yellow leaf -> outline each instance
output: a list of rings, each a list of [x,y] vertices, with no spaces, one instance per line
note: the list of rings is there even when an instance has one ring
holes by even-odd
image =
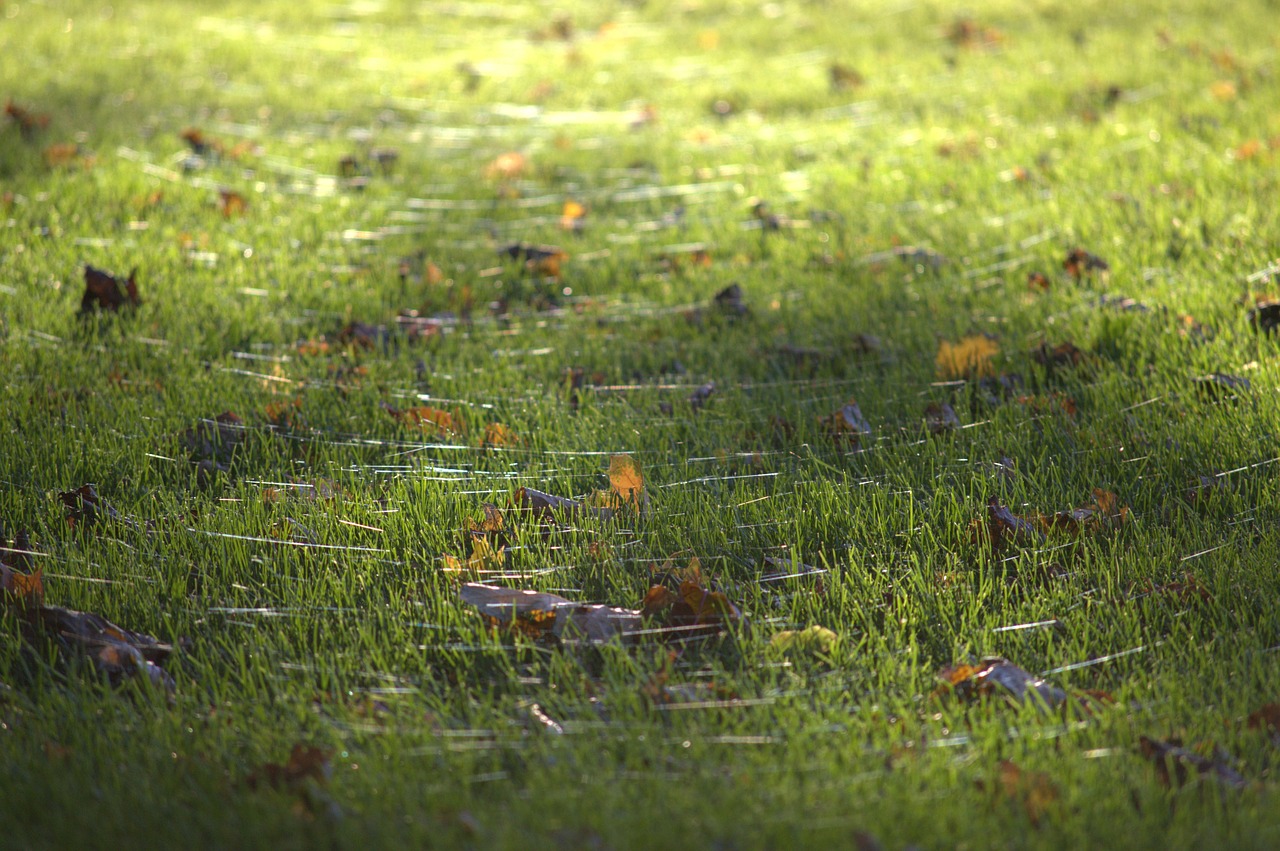
[[[774,635],[770,642],[770,649],[786,654],[791,653],[799,655],[829,655],[840,638],[831,630],[816,624],[802,630],[785,630]]]
[[[500,570],[505,562],[505,549],[501,548],[495,550],[486,538],[481,537],[473,539],[471,555],[465,559],[446,554],[444,558],[444,571],[451,573],[464,573],[470,575],[483,573],[487,571]]]
[[[638,464],[630,455],[612,455],[610,462],[609,477],[611,487],[622,503],[629,503],[638,507],[643,496],[644,480]]]
[[[483,439],[483,446],[487,448],[497,448],[518,446],[521,440],[512,429],[500,423],[487,423]]]
[[[582,204],[573,200],[569,200],[564,203],[560,220],[561,229],[569,231],[579,231],[583,229],[587,208]]]
[[[941,340],[936,358],[937,374],[945,380],[991,376],[995,374],[991,360],[999,352],[999,345],[992,339],[983,335],[971,335],[955,343]]]

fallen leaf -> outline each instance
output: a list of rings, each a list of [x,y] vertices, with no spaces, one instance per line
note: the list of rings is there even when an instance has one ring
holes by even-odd
[[[476,608],[490,623],[534,637],[549,635],[562,639],[583,638],[594,643],[602,643],[619,636],[624,638],[644,627],[640,612],[597,604],[580,604],[550,593],[502,588],[478,583],[465,583],[459,593],[463,602]]]
[[[830,656],[840,639],[837,633],[825,627],[815,624],[803,630],[784,630],[777,633],[771,638],[769,645],[770,650],[783,654],[802,657],[813,656]]]
[[[1018,804],[1026,813],[1033,827],[1039,828],[1043,820],[1056,805],[1060,797],[1060,790],[1047,773],[1027,771],[1010,760],[1002,760],[998,763],[994,786],[996,791]]]
[[[498,156],[486,166],[484,172],[486,177],[490,179],[511,180],[523,175],[528,167],[528,161],[524,154],[517,152],[506,152]]]
[[[415,427],[445,436],[453,436],[463,432],[462,423],[450,412],[428,406],[420,406],[404,409],[398,409],[384,402],[380,406],[394,418],[406,426]]]
[[[563,206],[560,219],[560,229],[576,233],[580,233],[585,229],[587,208],[579,202],[572,200],[567,200]]]
[[[630,505],[638,510],[646,500],[643,475],[638,464],[630,455],[621,454],[611,456],[608,476],[612,490],[621,505]]]
[[[87,169],[95,163],[95,158],[76,143],[56,143],[48,146],[43,150],[42,155],[45,162],[49,167],[69,166],[78,163]]]
[[[219,189],[219,209],[225,219],[246,214],[248,207],[248,201],[242,194],[224,187]]]
[[[11,100],[7,100],[4,112],[18,127],[23,138],[29,141],[40,131],[46,129],[50,122],[50,115],[32,112],[16,104]]]
[[[1109,264],[1101,258],[1081,248],[1077,247],[1070,250],[1063,262],[1063,268],[1069,276],[1078,280],[1096,273],[1105,275],[1110,269]]]
[[[998,343],[992,338],[985,335],[971,335],[956,342],[940,341],[939,348],[935,359],[938,377],[944,380],[968,379],[995,376],[995,371],[992,360],[999,351]]]
[[[542,492],[531,488],[521,487],[515,493],[514,500],[516,507],[529,511],[535,516],[550,519],[561,517],[570,517],[580,513],[592,515],[602,519],[608,519],[613,516],[613,510],[606,507],[589,506],[583,502]]]
[[[1031,703],[1043,710],[1052,710],[1064,706],[1070,698],[1064,690],[1030,674],[1020,667],[1001,657],[986,657],[978,665],[962,665],[944,668],[937,674],[946,692],[967,703],[982,699],[997,697],[1015,704]]]
[[[482,444],[484,448],[510,448],[520,446],[522,442],[516,433],[508,426],[498,423],[486,423]]]
[[[296,795],[295,812],[308,817],[322,815],[332,821],[340,820],[343,814],[340,807],[324,788],[332,776],[332,758],[335,750],[297,743],[292,748],[288,761],[283,764],[269,762],[263,764],[248,775],[244,782],[249,789],[270,789]]]
[[[501,570],[505,561],[505,548],[494,548],[486,537],[473,538],[470,555],[463,559],[447,554],[443,556],[444,565],[443,570],[448,573],[463,574],[470,576],[477,576]]]
[[[42,578],[42,569],[37,569],[29,573],[23,573],[0,562],[0,592],[3,592],[3,601],[19,609],[39,606],[43,603],[44,593]]]
[[[1247,728],[1252,729],[1267,730],[1273,735],[1280,733],[1280,703],[1270,703],[1264,705],[1249,715],[1247,719]]]
[[[85,291],[81,299],[80,312],[82,316],[90,314],[99,309],[114,313],[123,307],[136,307],[141,303],[137,289],[136,280],[137,268],[133,269],[127,279],[121,280],[106,272],[86,264],[84,268]]]
[[[1036,271],[1028,273],[1027,282],[1028,289],[1034,291],[1048,292],[1050,288],[1050,282],[1047,276],[1041,272]]]
[[[1213,748],[1212,756],[1208,757],[1184,748],[1177,737],[1162,741],[1142,735],[1139,746],[1141,754],[1154,763],[1159,781],[1167,788],[1180,788],[1186,784],[1190,775],[1189,769],[1195,772],[1197,776],[1210,779],[1229,788],[1242,789],[1247,787],[1248,781],[1231,765],[1232,757],[1220,748]]]
[[[689,395],[688,400],[692,410],[696,412],[703,408],[716,390],[716,386],[714,381],[710,381],[698,387]]]
[[[834,62],[829,66],[828,73],[832,91],[850,90],[860,87],[865,83],[865,79],[856,69],[838,62]]]
[[[1280,328],[1280,300],[1264,300],[1259,302],[1247,312],[1246,316],[1251,326],[1257,331],[1270,335]]]
[[[160,666],[173,652],[172,646],[147,635],[122,628],[96,614],[43,604],[32,611],[29,617],[29,628],[36,633],[56,638],[87,656],[115,684],[141,674],[153,685],[172,691],[174,687],[173,679]]]
[[[965,17],[958,17],[946,28],[945,36],[954,46],[975,49],[989,49],[998,46],[1004,39],[1003,33],[998,29],[980,24],[971,18]]]
[[[1052,347],[1046,342],[1031,351],[1031,356],[1034,361],[1051,370],[1055,368],[1066,367],[1074,367],[1084,363],[1088,355],[1069,341]]]
[[[872,433],[872,429],[868,422],[863,415],[858,404],[855,399],[850,398],[839,410],[821,420],[823,426],[828,435],[835,439],[844,441],[854,446],[858,446],[862,438],[868,436]]]
[[[1202,397],[1213,401],[1224,400],[1234,400],[1240,398],[1238,394],[1251,388],[1251,383],[1248,378],[1222,373],[1212,373],[1192,379],[1193,386]]]
[[[1234,81],[1225,79],[1216,81],[1210,86],[1210,92],[1215,99],[1225,102],[1235,100],[1238,95],[1238,87]]]
[[[1007,507],[1000,503],[999,499],[993,496],[988,501],[986,522],[977,528],[984,529],[994,552],[1001,552],[1006,544],[1017,546],[1032,546],[1042,544],[1045,538],[1036,520],[1015,514]]]
[[[924,411],[925,424],[930,433],[934,435],[940,435],[960,428],[961,426],[958,416],[950,404],[944,403],[931,402],[926,407]]]

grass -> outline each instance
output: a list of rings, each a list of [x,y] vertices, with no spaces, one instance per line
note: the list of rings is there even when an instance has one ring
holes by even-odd
[[[24,608],[11,600],[0,619],[0,823],[9,847],[109,846],[167,836],[185,845],[576,847],[712,846],[1272,848],[1276,845],[1275,731],[1246,721],[1277,697],[1276,347],[1244,319],[1255,296],[1268,294],[1277,238],[1275,37],[1265,2],[1168,10],[1155,4],[981,3],[966,41],[953,11],[936,4],[654,3],[6,4],[0,28],[2,95],[49,120],[46,128],[0,127],[1,518],[7,539],[26,528],[49,603],[85,610],[174,644],[172,695],[134,679],[115,687],[67,644],[24,635]],[[640,462],[652,510],[541,525],[508,509],[511,543],[491,582],[638,608],[658,566],[690,560],[746,614],[714,640],[560,645],[491,629],[461,601],[443,557],[467,554],[467,521],[526,487],[572,497],[606,487],[610,454]],[[939,670],[995,654],[1073,693],[1107,692],[1086,711],[941,695]],[[997,549],[977,535],[991,499],[1031,517],[1089,505],[1094,487],[1117,493],[1126,519]],[[1024,381],[1009,395],[938,373],[939,342],[993,335],[992,369]],[[84,263],[122,275],[137,266],[141,307],[79,318]],[[212,474],[183,435],[224,410],[243,419],[242,439]],[[332,776],[271,787],[261,778],[298,743],[324,748]],[[528,273],[495,250],[510,241],[559,244],[570,256],[557,279]],[[126,519],[70,526],[58,494],[88,483]],[[1180,741],[1238,782],[1148,757],[1141,739]],[[444,408],[466,425],[443,436],[400,423],[381,406]],[[775,635],[819,624],[839,636],[824,652],[780,652]],[[873,431],[854,442],[823,426],[852,396]],[[1071,341],[1088,356],[1079,368],[1045,368],[1032,349]],[[1061,264],[1076,246],[1106,258],[1110,272],[1072,280]],[[1197,391],[1194,378],[1214,371],[1249,379],[1233,400]],[[190,126],[240,153],[194,159],[179,134]],[[922,421],[928,402],[952,404],[961,428],[931,436]],[[395,322],[406,309],[441,320],[427,341],[413,341]],[[366,348],[337,339],[351,321],[385,326]],[[708,305],[736,282],[750,311],[741,317]],[[560,228],[567,199],[589,206],[581,234]],[[509,151],[526,157],[524,173],[503,180],[490,167]],[[485,425],[506,425],[522,442],[482,448]],[[44,151],[58,142],[81,145],[71,162],[50,166]],[[832,88],[832,63],[858,70],[857,88]],[[248,207],[222,215],[219,188],[240,192]],[[399,151],[389,174],[370,163],[374,146]],[[752,209],[761,198],[783,226],[770,231]]]

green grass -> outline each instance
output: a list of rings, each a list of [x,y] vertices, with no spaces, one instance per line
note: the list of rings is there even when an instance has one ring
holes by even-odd
[[[972,15],[996,43],[959,46],[946,36],[958,18],[947,4],[656,2],[643,3],[5,4],[0,26],[0,95],[50,120],[30,137],[0,123],[0,519],[7,539],[27,528],[50,603],[89,611],[174,644],[172,696],[131,681],[115,688],[67,646],[25,635],[17,603],[0,614],[0,827],[6,847],[114,846],[168,836],[183,846],[848,847],[860,831],[888,847],[1276,847],[1275,740],[1245,719],[1279,697],[1276,347],[1244,319],[1280,243],[1275,13],[1266,2],[1167,10],[1154,3],[980,3]],[[442,558],[466,553],[466,523],[524,486],[575,497],[605,486],[609,455],[625,451],[643,465],[652,512],[543,528],[518,516],[498,583],[637,608],[651,583],[650,566],[699,558],[705,573],[747,616],[714,641],[559,646],[493,631],[460,602]],[[1091,714],[940,697],[938,671],[994,653],[1071,691],[1108,692]],[[1095,487],[1115,492],[1131,512],[1117,527],[994,552],[971,533],[992,496],[1022,515],[1087,506]],[[1022,375],[1024,403],[937,375],[937,345],[982,332],[998,339],[997,370]],[[1170,789],[1139,745],[1142,737],[1181,741],[1244,776],[1242,790],[1196,774]],[[298,743],[333,749],[329,783],[300,790],[252,788],[248,778]],[[139,278],[140,309],[78,318],[83,263]],[[225,472],[202,475],[182,433],[225,410],[247,425]],[[529,276],[495,250],[512,240],[555,243],[571,255],[558,282]],[[400,425],[380,405],[445,407],[467,422],[467,434],[441,439]],[[128,522],[71,527],[57,495],[89,482]],[[393,146],[400,161],[359,188],[339,175],[339,158]],[[840,636],[827,655],[771,651],[776,633],[818,624]],[[874,430],[856,449],[821,425],[852,396]],[[385,343],[305,352],[352,320],[389,327]],[[248,153],[193,163],[179,134],[190,126]],[[1205,398],[1192,379],[1215,371],[1249,378],[1237,401]],[[1089,354],[1081,368],[1045,370],[1031,350],[1070,341]],[[1110,275],[1071,280],[1061,261],[1076,246],[1107,259]],[[930,437],[921,418],[928,402],[952,403],[963,428]],[[425,343],[396,330],[396,314],[452,317]],[[741,285],[749,315],[724,317],[706,305],[729,284]],[[527,156],[527,172],[504,186],[485,169],[509,150]],[[591,207],[580,235],[559,228],[561,204],[572,197]],[[505,424],[524,442],[495,450],[478,445],[486,423]],[[444,281],[399,278],[404,257],[435,263]],[[67,141],[93,160],[51,167],[43,150]],[[796,226],[762,232],[751,208],[757,198]],[[825,573],[772,582],[768,557]],[[661,261],[688,243],[704,243],[712,264]],[[860,88],[832,90],[832,62],[859,70]],[[248,199],[243,215],[220,214],[219,186]],[[903,244],[937,253],[939,266],[891,256]],[[288,483],[335,483],[337,498],[316,500]],[[999,785],[1002,759],[1027,773],[1013,794]],[[292,424],[273,428],[267,406],[295,400]],[[572,407],[564,374],[577,367],[589,380]],[[1036,782],[1052,784],[1043,812],[1024,804]],[[710,380],[716,393],[696,412],[687,397]],[[1027,289],[1031,271],[1048,275],[1048,292]],[[1209,599],[1166,589],[1193,580]],[[668,705],[648,696],[665,673]],[[647,104],[657,121],[628,126]]]

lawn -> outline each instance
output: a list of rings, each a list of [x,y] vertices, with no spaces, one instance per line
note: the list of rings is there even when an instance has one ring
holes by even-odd
[[[635,2],[72,3],[0,3],[0,405],[0,843],[7,848],[117,847],[168,842],[184,847],[768,848],[1275,847],[1280,844],[1279,402],[1280,90],[1271,4],[982,2],[962,14],[945,4],[702,0]]]

